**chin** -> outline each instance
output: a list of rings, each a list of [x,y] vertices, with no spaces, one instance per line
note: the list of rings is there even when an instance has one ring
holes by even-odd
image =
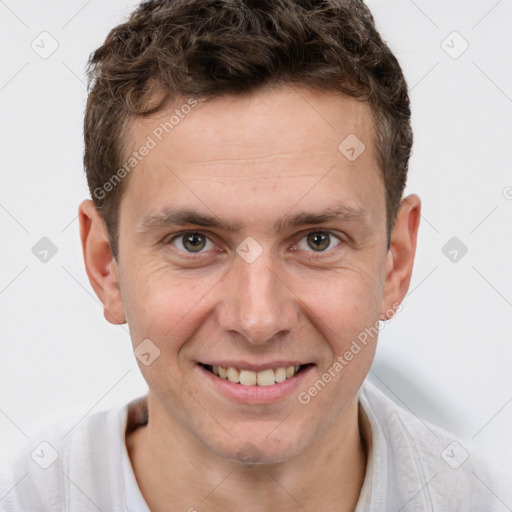
[[[274,464],[280,463],[292,458],[302,451],[305,448],[299,442],[295,442],[288,437],[286,443],[282,443],[281,440],[271,441],[264,437],[259,438],[244,435],[245,439],[230,442],[228,446],[220,447],[211,447],[212,451],[222,458],[248,466]]]

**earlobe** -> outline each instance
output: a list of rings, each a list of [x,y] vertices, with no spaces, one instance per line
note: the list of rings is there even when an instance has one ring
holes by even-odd
[[[117,264],[112,253],[105,224],[98,212],[92,200],[84,200],[79,207],[79,214],[80,234],[85,267],[91,285],[104,307],[104,316],[111,324],[120,324],[127,323],[122,302]]]
[[[404,298],[409,288],[414,263],[421,210],[421,200],[417,195],[413,194],[403,199],[396,220],[391,237],[391,242],[386,261],[386,273],[381,312],[380,316],[381,320],[387,320],[393,317],[394,313]]]

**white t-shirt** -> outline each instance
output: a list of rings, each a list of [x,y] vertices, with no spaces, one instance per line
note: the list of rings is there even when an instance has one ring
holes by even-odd
[[[360,411],[364,412],[366,428],[370,427],[371,437],[366,476],[355,512],[490,512],[504,510],[494,494],[486,471],[476,463],[460,442],[444,431],[421,420],[398,406],[367,380],[359,393]],[[138,488],[125,443],[125,432],[147,422],[146,400],[142,397],[125,406],[91,415],[70,431],[60,428],[49,430],[24,453],[0,480],[0,512],[74,512],[109,511],[150,512]]]

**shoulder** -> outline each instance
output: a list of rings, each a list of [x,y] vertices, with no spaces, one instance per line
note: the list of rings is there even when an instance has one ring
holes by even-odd
[[[492,512],[496,499],[484,482],[490,482],[487,468],[469,442],[463,441],[448,432],[421,419],[411,411],[399,406],[367,380],[361,389],[359,399],[360,405],[366,414],[372,430],[372,493],[389,505],[399,509],[419,511],[462,510],[484,510]]]
[[[95,506],[104,510],[116,510],[115,496],[124,496],[121,465],[124,436],[129,406],[125,405],[118,408],[100,412],[86,417],[74,425],[61,422],[42,431],[27,443],[11,467],[2,470],[0,482],[0,510],[4,512],[33,511],[33,510],[58,512],[72,510],[78,512],[89,510]]]

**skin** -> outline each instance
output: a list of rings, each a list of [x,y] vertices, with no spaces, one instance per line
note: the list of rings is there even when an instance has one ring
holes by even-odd
[[[376,159],[372,118],[368,105],[340,95],[303,89],[267,88],[239,97],[227,96],[201,103],[132,170],[120,206],[119,261],[112,258],[105,225],[89,199],[80,204],[79,214],[85,266],[93,288],[104,305],[105,318],[113,323],[128,322],[134,347],[149,338],[161,352],[150,366],[138,365],[148,384],[149,424],[126,437],[126,443],[140,490],[152,511],[175,510],[226,511],[243,509],[252,512],[279,510],[351,511],[356,505],[366,470],[365,444],[372,440],[362,434],[357,395],[375,355],[376,335],[306,406],[298,401],[298,392],[307,391],[366,328],[389,318],[408,290],[413,266],[420,213],[420,199],[414,194],[403,200],[388,249],[385,219],[385,190]],[[274,404],[239,403],[220,394],[198,369],[197,361],[240,360],[256,363],[290,359],[314,364],[298,388]],[[192,225],[142,229],[142,219],[167,207],[184,206],[238,225],[238,231]],[[272,229],[276,221],[300,212],[317,213],[340,203],[362,213],[354,218]],[[132,151],[141,146],[153,129],[183,103],[179,102],[158,116],[133,120],[127,142]],[[337,147],[349,134],[356,134],[367,148],[353,163]],[[236,253],[236,248],[249,235],[262,247],[262,253],[250,264]],[[200,231],[207,237],[199,253],[192,252],[177,235],[186,230]],[[329,231],[331,242],[318,248],[308,231]],[[241,461],[239,452],[249,447],[257,455],[255,463]]]

